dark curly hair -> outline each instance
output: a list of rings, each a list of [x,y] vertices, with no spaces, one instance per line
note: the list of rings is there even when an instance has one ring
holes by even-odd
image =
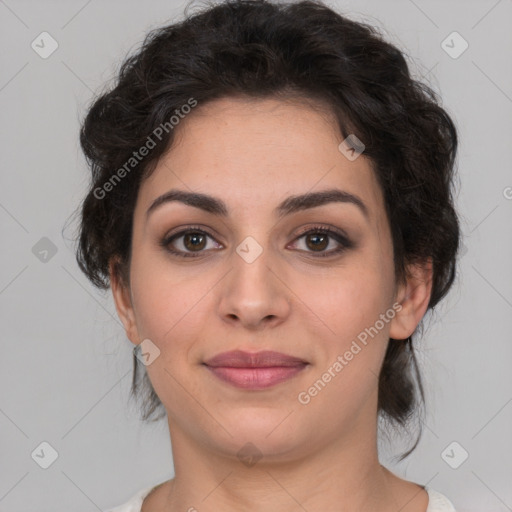
[[[128,287],[133,213],[140,183],[152,173],[159,158],[172,144],[174,134],[169,119],[194,101],[200,106],[218,98],[240,96],[252,98],[301,98],[325,105],[335,116],[343,137],[354,134],[365,144],[364,154],[371,161],[384,196],[393,242],[396,281],[404,282],[408,263],[433,261],[432,291],[428,307],[431,311],[447,293],[454,281],[460,241],[459,221],[453,205],[452,188],[458,139],[454,123],[431,88],[412,77],[402,52],[384,39],[375,27],[348,19],[316,0],[276,3],[264,0],[233,0],[207,6],[179,22],[153,30],[147,35],[141,47],[122,63],[114,87],[93,100],[81,127],[80,142],[92,173],[90,188],[80,207],[81,218],[76,256],[80,268],[95,286],[104,290],[109,287],[109,261],[118,261],[113,270]],[[390,340],[379,377],[378,410],[380,417],[404,428],[424,402],[424,393],[411,336],[405,340]],[[143,420],[148,420],[162,405],[144,369],[142,394],[135,356],[131,395],[143,397]],[[128,173],[126,162],[151,139],[154,146]],[[419,443],[422,427],[414,445],[400,460],[409,455]]]

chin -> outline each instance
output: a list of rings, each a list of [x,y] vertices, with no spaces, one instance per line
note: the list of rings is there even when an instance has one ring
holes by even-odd
[[[233,411],[232,417],[224,417],[222,423],[233,437],[223,436],[222,440],[217,440],[220,450],[242,457],[246,454],[257,457],[262,455],[268,460],[272,459],[283,461],[291,457],[294,452],[297,456],[302,447],[308,444],[308,435],[301,436],[301,427],[296,418],[285,409],[253,408],[242,411]]]

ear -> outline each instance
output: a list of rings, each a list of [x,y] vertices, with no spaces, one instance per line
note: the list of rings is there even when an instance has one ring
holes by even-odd
[[[407,339],[414,331],[426,312],[430,298],[432,286],[433,268],[432,259],[430,258],[425,262],[412,264],[407,267],[407,276],[406,283],[399,286],[396,296],[396,300],[402,307],[391,321],[389,336],[394,339],[399,340]]]
[[[129,286],[123,280],[119,270],[120,266],[119,259],[115,257],[109,261],[109,271],[110,281],[113,297],[118,315],[124,326],[126,334],[129,340],[136,345],[140,344],[140,339],[136,324],[132,300]]]

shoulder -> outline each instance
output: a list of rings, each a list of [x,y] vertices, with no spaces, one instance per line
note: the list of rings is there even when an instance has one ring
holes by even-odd
[[[159,486],[152,486],[146,488],[139,491],[134,495],[126,502],[116,507],[105,510],[105,512],[141,512],[142,504],[144,500],[149,494],[154,489]]]
[[[429,502],[428,507],[426,512],[456,512],[455,508],[451,502],[446,496],[439,492],[425,485],[425,490],[427,491],[429,498]]]

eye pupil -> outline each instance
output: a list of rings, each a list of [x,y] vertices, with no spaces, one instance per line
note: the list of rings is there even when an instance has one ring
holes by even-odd
[[[205,238],[203,234],[199,233],[188,233],[184,235],[184,243],[185,247],[189,250],[203,249],[205,244]],[[196,243],[199,239],[203,239],[198,244]]]
[[[309,247],[314,249],[315,250],[323,250],[328,244],[328,236],[324,234],[312,234],[307,237],[308,242],[307,242]],[[319,244],[315,242],[314,241],[312,246],[310,246],[309,241],[309,240],[313,239],[317,241],[321,239],[320,244]]]

